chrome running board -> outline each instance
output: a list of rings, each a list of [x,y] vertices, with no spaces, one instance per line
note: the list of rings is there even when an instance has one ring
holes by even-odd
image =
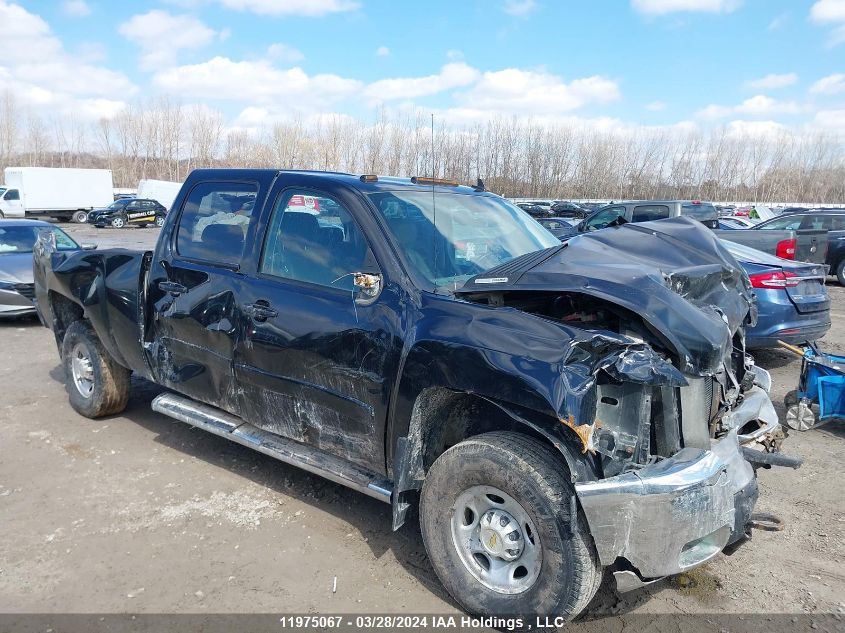
[[[382,477],[363,468],[320,450],[260,429],[238,418],[219,409],[173,393],[163,393],[152,401],[152,410],[233,441],[279,460],[360,492],[387,503],[391,503],[392,483]]]

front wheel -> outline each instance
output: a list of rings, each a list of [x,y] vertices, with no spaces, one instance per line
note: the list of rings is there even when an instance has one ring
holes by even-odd
[[[576,616],[585,608],[597,590],[602,573],[586,523],[572,502],[574,491],[561,458],[548,446],[528,436],[507,432],[495,432],[472,437],[450,448],[437,459],[427,474],[420,499],[421,530],[428,555],[438,576],[451,595],[470,613],[481,615],[506,614]]]
[[[72,221],[76,223],[82,224],[87,222],[88,214],[86,211],[79,210],[72,215]]]
[[[67,328],[62,345],[62,362],[64,367],[66,387],[71,405],[77,412],[86,417],[93,418],[123,412],[128,402],[130,378],[130,371],[117,363],[106,352],[90,324],[85,321],[75,321]]]
[[[155,222],[155,226],[159,228],[163,227],[163,226],[165,222],[165,217],[163,216],[156,216]]]
[[[111,221],[111,226],[114,228],[123,228],[126,224],[126,220],[123,216],[119,215],[114,217]]]

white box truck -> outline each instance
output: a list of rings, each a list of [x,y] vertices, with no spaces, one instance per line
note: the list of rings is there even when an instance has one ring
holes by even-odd
[[[177,182],[149,179],[144,179],[139,181],[137,192],[137,198],[142,199],[151,199],[157,201],[169,211],[174,201],[182,186],[182,183]]]
[[[93,209],[107,206],[113,202],[112,170],[92,169],[26,167],[6,167],[5,172],[5,185],[0,188],[0,217],[23,217],[27,215],[49,216],[62,220],[71,219],[78,222],[85,222],[88,212]]]

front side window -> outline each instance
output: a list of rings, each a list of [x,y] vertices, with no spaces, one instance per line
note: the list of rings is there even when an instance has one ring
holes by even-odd
[[[283,193],[274,209],[267,232],[259,270],[263,274],[345,290],[353,290],[353,274],[359,272],[373,272],[374,260],[363,234],[347,209],[333,198],[321,194],[292,190]]]
[[[669,207],[665,205],[638,205],[633,208],[632,222],[641,222],[650,221],[668,218],[670,213]]]
[[[516,207],[497,197],[451,193],[437,193],[434,197],[430,191],[398,190],[370,194],[370,198],[384,219],[398,246],[403,259],[430,283],[436,286],[459,287],[469,278],[527,253],[560,245],[560,241],[534,220]]]
[[[590,231],[597,230],[605,228],[612,222],[625,215],[625,207],[612,207],[601,210],[594,215],[585,222],[585,230]]]
[[[179,255],[187,258],[236,266],[241,260],[258,186],[253,183],[225,182],[207,182],[198,184],[192,189],[183,206],[178,228],[176,246]]]
[[[20,200],[19,191],[16,189],[12,189],[7,191],[4,197],[4,200],[11,201],[15,201]]]

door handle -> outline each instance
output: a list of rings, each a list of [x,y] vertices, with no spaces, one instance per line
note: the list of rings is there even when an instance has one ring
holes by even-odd
[[[278,316],[278,311],[265,302],[259,301],[252,304],[246,304],[243,306],[245,313],[252,317],[255,321],[260,322],[266,321],[269,318],[274,318]]]
[[[183,285],[177,282],[169,281],[162,281],[158,283],[158,288],[162,291],[170,294],[175,297],[187,292],[187,288]]]

